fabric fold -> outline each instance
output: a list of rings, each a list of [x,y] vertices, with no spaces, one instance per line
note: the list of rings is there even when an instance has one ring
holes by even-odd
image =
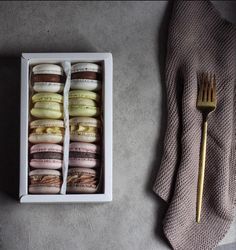
[[[235,130],[236,108],[235,90],[236,62],[236,26],[222,19],[210,1],[174,1],[171,20],[169,25],[165,77],[168,110],[167,127],[162,160],[153,189],[157,194],[169,204],[163,224],[164,233],[174,249],[213,249],[224,236],[233,220],[236,186],[235,149]],[[197,187],[201,134],[202,114],[196,109],[197,88],[197,75],[203,72],[211,72],[216,74],[217,82],[217,109],[209,116],[208,125],[208,134],[206,167],[201,224],[196,224],[196,207]]]

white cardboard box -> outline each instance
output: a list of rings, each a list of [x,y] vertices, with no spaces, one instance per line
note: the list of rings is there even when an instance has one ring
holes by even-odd
[[[113,84],[113,68],[112,53],[23,53],[21,60],[21,114],[20,145],[20,176],[19,197],[21,203],[68,203],[91,202],[107,202],[112,200],[112,120],[113,122],[112,106],[113,102],[112,98],[113,90],[112,92]],[[29,75],[30,66],[35,64],[46,63],[63,63],[65,62],[73,63],[80,62],[88,62],[101,63],[103,67],[103,109],[104,114],[103,137],[104,150],[103,155],[104,162],[103,167],[103,189],[100,193],[94,194],[68,194],[46,195],[28,194],[28,174],[29,170],[28,157],[28,149],[29,105],[30,104],[29,93],[30,80]]]

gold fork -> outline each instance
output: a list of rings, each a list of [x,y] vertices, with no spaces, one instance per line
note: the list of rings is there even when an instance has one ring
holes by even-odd
[[[204,182],[205,168],[206,154],[207,132],[207,119],[209,114],[215,110],[216,106],[216,79],[215,74],[210,73],[203,73],[199,78],[199,85],[197,101],[197,108],[201,111],[203,119],[202,134],[200,154],[199,171],[198,178],[197,201],[197,214],[196,219],[197,223],[200,223],[201,212]]]

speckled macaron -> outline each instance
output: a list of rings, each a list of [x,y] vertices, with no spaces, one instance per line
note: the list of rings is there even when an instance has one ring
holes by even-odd
[[[100,89],[101,87],[101,81],[102,77],[101,70],[101,66],[97,64],[93,63],[78,63],[71,66],[71,89],[75,89],[88,90],[96,91]]]

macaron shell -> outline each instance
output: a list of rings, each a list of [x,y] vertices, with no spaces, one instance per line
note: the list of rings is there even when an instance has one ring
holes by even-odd
[[[61,176],[61,173],[60,172],[56,170],[40,169],[35,169],[37,170],[33,170],[29,172],[29,176],[40,175],[48,175],[57,176]]]
[[[58,119],[63,118],[63,113],[59,111],[43,109],[32,108],[34,109],[31,109],[31,115],[37,118],[48,119]]]
[[[95,118],[89,117],[74,117],[69,120],[69,124],[72,125],[76,125],[81,124],[85,126],[100,127],[101,127],[101,121]]]
[[[83,90],[73,90],[69,92],[69,99],[76,98],[82,98],[91,99],[97,101],[101,100],[100,99],[100,96],[96,93],[91,91]]]
[[[86,106],[90,106],[95,107],[97,106],[97,104],[94,100],[82,98],[72,98],[74,99],[69,99],[69,107],[72,107],[80,105]]]
[[[45,186],[43,186],[29,185],[29,193],[36,194],[56,194],[60,193],[60,187],[50,186],[43,185]]]
[[[69,107],[69,115],[72,116],[79,116],[94,117],[98,116],[100,113],[100,109],[97,107],[88,106],[78,105],[79,106],[75,106]]]
[[[63,75],[63,70],[61,66],[53,64],[41,64],[34,66],[32,70],[33,73],[36,74],[50,74]]]
[[[86,71],[95,72],[101,72],[101,66],[97,64],[93,63],[78,63],[73,65],[72,65],[71,69],[71,73],[82,72]]]
[[[63,103],[63,96],[59,94],[55,93],[38,93],[32,96],[32,101],[33,103],[38,102],[54,102]]]
[[[62,92],[64,88],[64,84],[63,83],[49,82],[35,82],[33,86],[34,91],[39,92],[43,92],[58,93]]]
[[[96,193],[97,189],[97,188],[90,187],[86,187],[78,185],[79,186],[67,186],[67,193],[91,193],[89,194],[93,193]]]
[[[73,142],[75,143],[70,143],[69,148],[70,151],[75,152],[85,152],[96,153],[100,153],[100,147],[98,145],[90,143],[78,142]]]
[[[31,159],[30,162],[30,166],[33,168],[39,169],[37,168],[44,169],[61,169],[62,167],[63,162],[62,160],[52,159]]]
[[[35,144],[37,145],[33,145],[30,149],[30,153],[32,154],[35,153],[46,152],[50,152],[63,153],[63,147],[61,145],[55,144]]]
[[[99,167],[100,161],[98,159],[86,158],[69,158],[69,166],[76,167],[93,168],[97,167],[98,165]]]
[[[57,134],[47,134],[45,133],[41,134],[31,133],[29,136],[29,140],[30,142],[35,144],[42,143],[63,143],[63,135]]]
[[[77,90],[81,89],[79,90],[97,91],[101,89],[101,81],[96,80],[82,79],[72,79],[71,82],[71,89]]]
[[[77,132],[72,132],[71,131],[70,136],[71,141],[84,142],[96,142],[100,140],[100,135],[95,133],[89,133],[83,132],[75,133]]]

